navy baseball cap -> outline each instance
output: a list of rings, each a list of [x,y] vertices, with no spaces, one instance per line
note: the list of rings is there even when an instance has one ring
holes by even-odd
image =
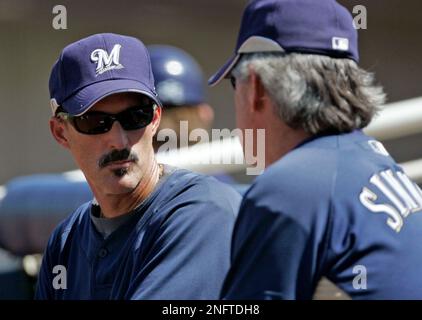
[[[65,47],[52,69],[49,82],[50,98],[50,104],[54,115],[59,106],[72,115],[81,115],[91,108],[95,103],[112,94],[124,92],[137,92],[150,97],[157,105],[162,106],[154,87],[154,80],[148,51],[141,41],[133,37],[107,33],[102,34],[96,34],[80,40]]]
[[[334,0],[252,0],[247,6],[243,15],[234,56],[229,59],[220,70],[209,79],[208,84],[213,86],[229,75],[242,54],[246,53],[267,52],[280,52],[289,53],[293,52],[324,55],[336,58],[348,58],[359,62],[357,30],[354,25],[352,16],[348,10]]]
[[[154,76],[156,89],[159,97],[164,106],[180,106],[184,105],[195,106],[205,101],[205,82],[203,73],[200,67],[193,57],[186,52],[179,48],[167,45],[149,45],[147,48],[150,54],[152,69]]]

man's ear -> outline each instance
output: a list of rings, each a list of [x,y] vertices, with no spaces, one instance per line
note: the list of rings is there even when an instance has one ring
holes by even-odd
[[[58,143],[67,149],[69,149],[70,148],[68,138],[67,140],[66,134],[66,130],[64,120],[58,118],[53,116],[49,119],[50,130],[53,136]]]
[[[264,100],[267,98],[265,89],[262,83],[260,78],[253,69],[253,68],[250,67],[249,81],[250,87],[249,87],[251,91],[250,93],[251,105],[253,109],[253,111],[259,112],[263,110],[265,106]]]
[[[154,112],[154,116],[152,121],[151,123],[152,127],[152,131],[153,135],[155,135],[158,129],[161,119],[162,108],[159,106],[158,105]]]

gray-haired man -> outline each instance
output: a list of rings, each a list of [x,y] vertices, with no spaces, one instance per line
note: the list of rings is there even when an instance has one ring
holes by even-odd
[[[225,281],[221,296],[228,299],[311,299],[320,278],[325,276],[355,299],[422,299],[422,213],[422,192],[403,172],[379,142],[365,135],[361,129],[368,125],[380,104],[384,103],[384,94],[381,88],[374,85],[374,77],[358,66],[357,34],[351,14],[334,0],[258,0],[250,2],[245,11],[234,56],[209,82],[215,85],[221,78],[230,78],[235,88],[235,104],[238,126],[242,129],[266,129],[266,171],[255,181],[243,200],[234,232],[232,247],[232,266]]]

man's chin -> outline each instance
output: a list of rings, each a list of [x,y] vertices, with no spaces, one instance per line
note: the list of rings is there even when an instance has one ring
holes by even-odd
[[[134,176],[129,173],[125,173],[119,172],[115,173],[113,172],[108,179],[106,179],[107,182],[102,187],[112,193],[118,194],[123,193],[127,193],[133,191],[137,186],[139,182]]]

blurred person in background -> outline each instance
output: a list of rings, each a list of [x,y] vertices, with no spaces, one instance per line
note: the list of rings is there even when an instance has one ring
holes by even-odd
[[[214,118],[214,112],[211,106],[206,102],[205,83],[203,72],[197,62],[190,54],[179,48],[167,45],[149,45],[147,48],[150,54],[152,68],[154,76],[157,93],[163,105],[164,110],[158,130],[167,129],[173,130],[177,133],[178,141],[177,145],[180,147],[180,121],[187,121],[188,127],[188,135],[193,129],[200,128],[210,131]],[[158,151],[165,141],[157,141],[157,134],[154,138],[154,149]],[[195,144],[195,141],[188,141],[189,145]]]
[[[150,55],[157,93],[163,105],[163,111],[161,121],[158,129],[158,133],[154,136],[153,144],[156,152],[160,152],[160,147],[164,148],[167,141],[166,137],[158,139],[160,131],[164,129],[168,129],[176,133],[177,137],[177,148],[191,146],[198,142],[189,139],[190,133],[196,129],[203,129],[209,132],[212,127],[214,118],[214,110],[206,101],[206,91],[204,74],[199,64],[192,56],[182,49],[167,45],[157,44],[147,46]],[[230,175],[224,172],[217,172],[212,175],[224,183],[235,184],[236,182]],[[188,130],[183,130],[186,126]],[[182,126],[184,121],[185,127]],[[187,145],[183,145],[186,141]]]

